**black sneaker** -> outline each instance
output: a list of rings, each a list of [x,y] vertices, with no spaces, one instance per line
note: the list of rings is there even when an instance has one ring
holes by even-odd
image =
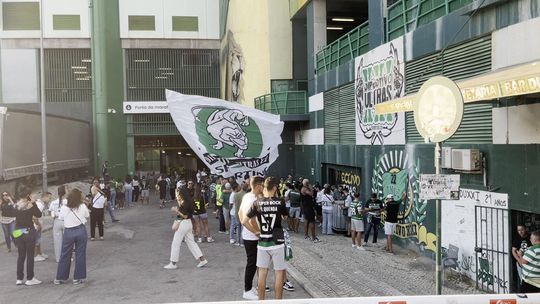
[[[266,286],[265,289],[266,292],[270,292],[271,290],[269,286]]]
[[[317,243],[321,242],[316,236],[312,241],[313,243]]]
[[[284,284],[283,286],[283,290],[284,289],[288,291],[294,291],[295,289],[291,282],[287,280]]]

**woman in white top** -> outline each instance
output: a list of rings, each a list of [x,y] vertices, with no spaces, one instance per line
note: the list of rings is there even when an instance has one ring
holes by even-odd
[[[61,255],[54,284],[62,284],[66,282],[69,276],[72,252],[75,250],[75,269],[74,273],[73,284],[80,284],[86,282],[86,260],[87,234],[85,225],[90,214],[88,209],[84,203],[81,191],[77,189],[72,189],[67,196],[67,205],[61,207],[60,211],[59,218],[63,220],[65,229],[64,232]]]
[[[322,208],[323,215],[322,234],[326,234],[329,235],[333,234],[332,229],[333,220],[332,216],[333,210],[334,199],[331,193],[330,185],[326,184],[322,192],[317,198],[317,202],[321,204]]]
[[[60,259],[64,229],[64,221],[59,218],[61,207],[67,205],[67,199],[64,198],[66,194],[66,189],[65,185],[62,185],[57,188],[58,198],[50,203],[49,208],[50,215],[53,219],[53,240],[55,256],[56,262],[58,263]]]

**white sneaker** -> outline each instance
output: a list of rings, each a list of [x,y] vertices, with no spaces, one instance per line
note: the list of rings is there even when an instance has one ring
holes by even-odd
[[[202,243],[202,238],[197,238],[197,243]]]
[[[357,248],[357,245],[353,244],[352,243],[352,247],[353,249]]]
[[[230,244],[234,244],[235,242],[235,240],[234,239],[230,239]]]
[[[25,285],[30,286],[34,285],[38,285],[42,283],[42,281],[40,281],[34,277],[32,280],[27,280],[25,283]]]
[[[177,269],[177,265],[172,263],[171,261],[170,263],[165,266],[164,265],[164,269],[173,270],[173,269]]]
[[[366,251],[366,249],[365,248],[361,246],[357,246],[357,249],[361,251]]]
[[[201,261],[197,266],[199,268],[204,267],[207,263],[208,265],[208,260],[204,259],[206,260]]]
[[[254,290],[252,289],[253,290],[245,291],[243,293],[243,298],[247,300],[258,300],[258,296]]]
[[[207,237],[207,242],[210,243],[214,242],[215,240],[211,237]]]
[[[45,259],[49,258],[48,257],[48,255],[47,254],[43,254],[42,252],[41,257],[43,257]]]
[[[37,262],[45,261],[45,258],[39,255],[34,257],[34,261]]]
[[[16,285],[21,286],[19,285],[23,285],[23,281],[21,280],[17,280],[16,283]]]

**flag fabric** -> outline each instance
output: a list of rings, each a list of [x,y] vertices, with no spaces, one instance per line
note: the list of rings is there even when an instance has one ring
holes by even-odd
[[[266,176],[269,167],[278,157],[278,146],[282,143],[281,136],[284,125],[280,120],[279,116],[244,106],[240,104],[219,99],[190,95],[184,95],[167,89],[166,94],[169,110],[174,123],[185,140],[191,148],[210,170],[214,174],[226,177],[233,177],[238,181],[243,181],[253,176]]]

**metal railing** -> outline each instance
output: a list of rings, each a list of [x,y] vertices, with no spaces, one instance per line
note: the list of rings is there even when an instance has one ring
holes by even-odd
[[[475,1],[473,0],[399,0],[387,8],[388,12],[387,23],[387,41],[397,38],[410,31],[415,29],[419,26],[427,24],[460,8]]]
[[[386,42],[397,38],[418,27],[429,23],[437,19],[463,7],[473,2],[475,0],[399,0],[387,8],[386,33]],[[367,21],[360,25],[325,47],[315,55],[316,73],[323,73],[352,60],[358,56],[363,54],[369,51],[369,29]]]
[[[285,91],[283,92],[276,92],[259,96],[254,99],[255,108],[266,112],[279,115],[296,114],[306,114],[308,109],[307,106],[307,96],[306,91]]]
[[[328,71],[342,64],[352,60],[356,57],[369,51],[369,39],[368,22],[366,21],[338,39],[325,47],[316,54],[316,72],[320,73]]]

